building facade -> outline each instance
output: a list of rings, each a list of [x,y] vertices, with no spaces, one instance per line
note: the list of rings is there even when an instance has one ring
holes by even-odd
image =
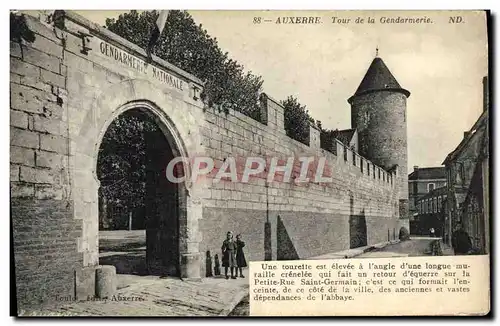
[[[445,208],[447,192],[446,186],[442,186],[441,188],[433,189],[416,200],[415,210],[416,210],[412,220],[410,220],[410,230],[412,234],[419,235],[429,235],[432,227],[435,231],[435,235],[440,237],[443,235],[444,227]]]
[[[420,211],[418,208],[418,200],[432,192],[435,189],[441,188],[446,185],[445,167],[422,167],[414,166],[414,171],[408,175],[409,203],[410,227],[410,232],[416,234],[417,230],[421,230],[424,226],[419,226],[419,217]]]
[[[489,100],[489,88],[488,78],[484,77],[483,82],[483,112],[469,131],[464,132],[464,136],[457,148],[448,155],[443,163],[446,167],[447,183],[447,197],[445,217],[445,240],[451,245],[451,236],[457,225],[461,224],[470,237],[475,248],[482,253],[489,253],[490,224],[489,207]]]

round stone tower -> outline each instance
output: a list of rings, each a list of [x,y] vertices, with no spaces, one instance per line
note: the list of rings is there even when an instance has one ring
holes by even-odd
[[[397,185],[399,190],[399,199],[408,201],[407,158],[408,154],[407,147],[407,128],[406,101],[410,94],[408,90],[402,88],[387,67],[381,58],[377,56],[372,62],[361,83],[353,96],[347,99],[351,106],[351,120],[352,128],[358,130],[359,153],[377,165],[389,171],[397,165],[398,169]],[[403,212],[408,212],[402,206]]]

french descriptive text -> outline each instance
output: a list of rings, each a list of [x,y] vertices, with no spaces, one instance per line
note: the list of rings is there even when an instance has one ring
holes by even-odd
[[[380,293],[430,293],[434,292],[461,293],[470,292],[471,276],[469,264],[411,263],[402,262],[398,264],[361,261],[354,263],[333,261],[327,264],[323,262],[318,264],[301,262],[290,262],[278,264],[262,262],[260,268],[252,271],[251,295],[253,300],[264,302],[285,300],[332,301],[354,301],[360,295]]]

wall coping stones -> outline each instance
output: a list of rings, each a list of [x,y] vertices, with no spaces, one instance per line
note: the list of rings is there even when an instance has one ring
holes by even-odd
[[[97,24],[70,10],[58,10],[63,16],[71,21],[84,27],[95,33],[100,37],[115,44],[125,48],[133,54],[142,58],[143,60],[148,58],[146,51],[137,45],[123,38],[103,27]],[[152,54],[152,62],[157,64],[169,71],[177,75],[185,78],[203,87],[205,83],[198,78],[191,74],[156,56]]]

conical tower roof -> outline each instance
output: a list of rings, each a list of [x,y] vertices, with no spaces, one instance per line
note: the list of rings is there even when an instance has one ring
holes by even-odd
[[[400,92],[404,93],[409,98],[410,92],[402,88],[397,81],[383,61],[380,57],[375,57],[372,62],[367,71],[358,88],[353,96],[354,97],[365,93],[377,91],[393,91]]]

